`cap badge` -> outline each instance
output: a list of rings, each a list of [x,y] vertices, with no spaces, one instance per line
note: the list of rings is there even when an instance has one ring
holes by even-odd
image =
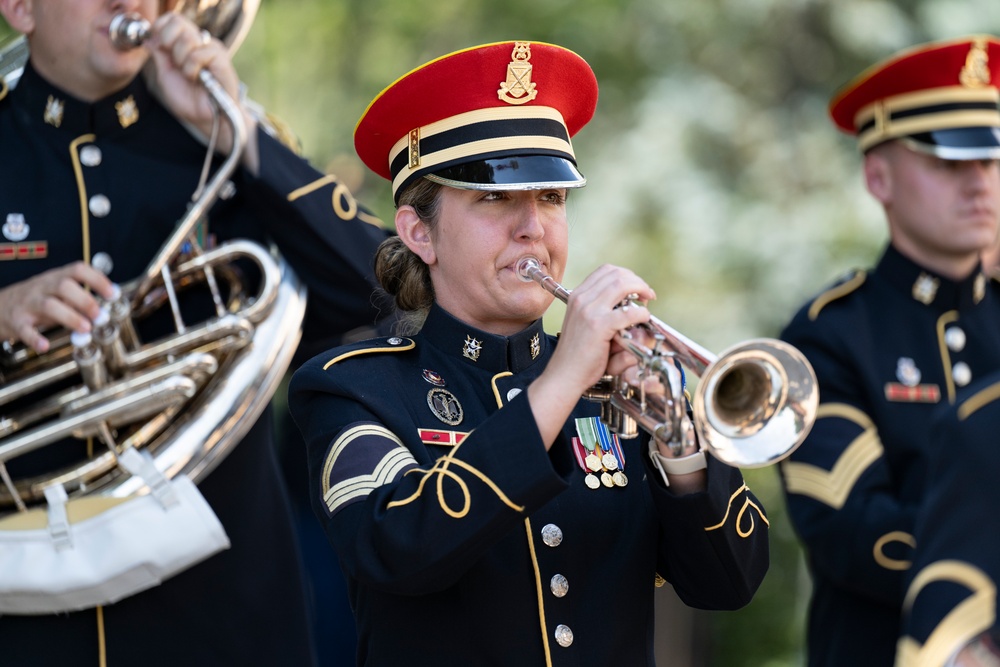
[[[24,215],[20,213],[8,213],[6,220],[2,227],[2,234],[8,240],[14,242],[22,241],[28,237],[30,230],[30,226],[26,223]]]
[[[967,55],[965,65],[959,75],[960,84],[969,88],[981,88],[989,85],[991,80],[988,62],[988,53],[986,47],[986,39],[977,37],[973,42]]]
[[[139,120],[139,113],[138,108],[132,95],[129,95],[126,99],[115,103],[115,107],[118,117],[119,122],[122,128],[127,128]]]
[[[428,369],[424,369],[422,374],[425,381],[435,386],[442,387],[446,385],[446,382],[440,374],[434,371]]]
[[[467,335],[463,349],[463,356],[477,362],[482,350],[482,343],[476,339]]]
[[[916,280],[912,289],[912,295],[914,299],[926,305],[932,304],[939,286],[939,280],[925,273],[921,273]]]
[[[43,119],[45,123],[49,124],[57,128],[60,127],[64,111],[64,102],[50,95],[47,100]]]
[[[508,64],[506,81],[502,82],[497,92],[499,99],[510,104],[519,105],[526,103],[534,99],[537,95],[536,85],[531,80],[532,65],[528,62],[531,56],[529,42],[516,42],[512,54],[512,61]]]
[[[429,391],[427,395],[427,401],[431,410],[438,419],[443,422],[450,425],[456,425],[461,423],[464,414],[463,409],[458,400],[452,393],[444,389],[436,388]]]
[[[536,359],[540,353],[540,338],[538,332],[530,339],[530,352],[532,359]]]

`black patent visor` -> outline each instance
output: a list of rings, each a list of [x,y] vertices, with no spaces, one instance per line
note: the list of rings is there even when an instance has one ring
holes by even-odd
[[[941,130],[911,135],[903,138],[904,143],[916,150],[934,155],[947,160],[963,160],[996,159],[1000,158],[1000,128],[992,127],[973,127]]]
[[[581,187],[586,184],[586,180],[573,163],[563,157],[533,155],[477,160],[439,170],[425,176],[430,180],[446,185],[462,189],[487,190],[522,190],[552,188],[572,188]]]

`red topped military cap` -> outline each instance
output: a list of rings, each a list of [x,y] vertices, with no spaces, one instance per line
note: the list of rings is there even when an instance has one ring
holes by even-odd
[[[461,189],[504,190],[582,187],[586,181],[578,170],[570,138],[592,118],[597,103],[597,81],[589,65],[576,53],[552,44],[525,42],[504,42],[478,46],[443,56],[409,72],[387,87],[372,101],[357,124],[354,134],[356,151],[369,168],[392,183],[394,201],[407,186],[420,177]]]
[[[973,36],[951,41],[926,44],[902,52],[868,69],[841,90],[830,103],[830,114],[837,126],[844,131],[857,136],[862,153],[889,139],[900,139],[913,149],[953,160],[994,159],[1000,157],[1000,40],[991,36]]]

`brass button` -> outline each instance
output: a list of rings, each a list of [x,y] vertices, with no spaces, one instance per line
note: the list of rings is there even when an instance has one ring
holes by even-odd
[[[95,167],[100,165],[102,161],[102,152],[100,148],[94,145],[86,145],[81,148],[79,156],[82,165],[88,167]]]
[[[945,341],[948,349],[954,352],[960,352],[965,348],[966,342],[966,334],[960,327],[954,326],[947,329],[945,333]]]
[[[91,197],[89,201],[88,207],[92,215],[98,218],[106,217],[110,213],[111,203],[107,196],[102,194],[98,194]]]
[[[545,544],[550,547],[557,547],[562,542],[563,534],[560,528],[554,524],[551,523],[544,526],[541,531],[542,539]]]
[[[572,630],[567,626],[563,624],[559,624],[555,629],[555,638],[557,643],[562,647],[568,647],[572,644],[574,639]]]
[[[106,275],[110,275],[114,265],[112,258],[107,252],[98,252],[91,258],[91,265],[100,272]]]
[[[959,386],[966,386],[972,381],[972,371],[966,362],[958,362],[953,367],[952,373],[955,383]]]
[[[568,592],[569,585],[566,577],[560,574],[554,574],[550,581],[550,589],[553,595],[558,598],[564,597]]]

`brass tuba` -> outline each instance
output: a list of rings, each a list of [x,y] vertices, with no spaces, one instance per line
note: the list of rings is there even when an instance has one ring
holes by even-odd
[[[239,107],[206,70],[200,79],[234,133],[233,150],[193,200],[172,234],[143,274],[121,288],[118,296],[104,306],[90,336],[52,332],[50,351],[41,356],[22,346],[5,346],[0,358],[0,514],[44,502],[44,488],[61,483],[71,496],[90,495],[125,497],[140,491],[143,482],[120,469],[117,456],[130,447],[150,452],[157,468],[169,478],[184,474],[196,482],[208,474],[242,438],[268,404],[292,359],[305,309],[305,288],[277,253],[246,240],[235,240],[207,250],[199,244],[195,231],[239,164],[247,132]],[[93,453],[84,460],[42,476],[15,478],[7,466],[14,459],[70,437],[92,440]],[[178,293],[195,285],[208,288],[215,305],[215,316],[200,322],[185,322],[180,310]],[[143,319],[165,308],[174,322],[174,332],[154,341],[141,341],[136,329]],[[247,7],[255,11],[257,3],[198,1],[198,9],[208,11],[223,4],[243,8],[242,21],[224,23],[226,31],[248,28]],[[237,260],[255,264],[260,274],[259,287],[249,293],[234,266]],[[141,20],[117,17],[112,30],[142,40]],[[180,0],[177,11],[192,4]]]

